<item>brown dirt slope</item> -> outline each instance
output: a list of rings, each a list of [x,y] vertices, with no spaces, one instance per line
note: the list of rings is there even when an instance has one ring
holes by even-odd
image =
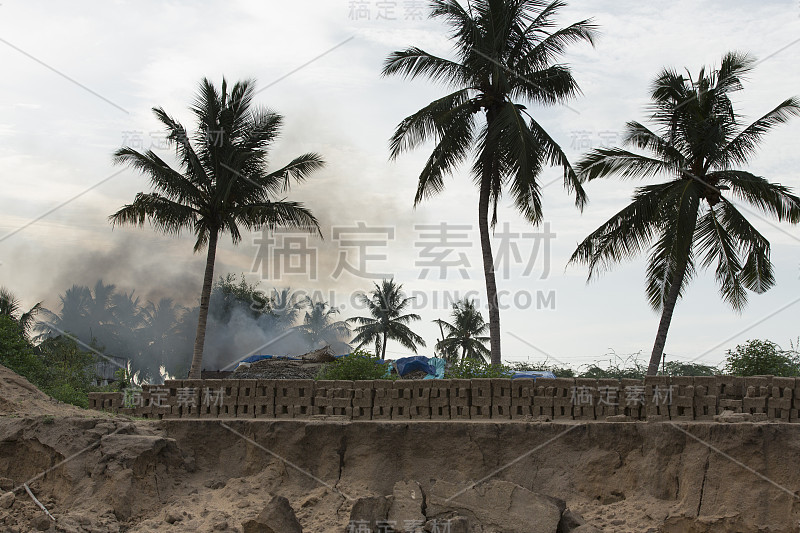
[[[93,418],[67,416],[77,409],[57,404],[8,371],[0,367],[0,393],[13,410],[0,418],[0,526],[2,533],[27,533],[36,528],[65,533],[123,532],[243,532],[242,524],[257,518],[275,495],[286,497],[306,533],[345,532],[355,502],[364,497],[387,498],[387,517],[429,520],[440,519],[462,516],[471,533],[520,533],[541,530],[541,516],[565,505],[600,531],[616,533],[738,532],[795,533],[800,519],[800,424],[760,423],[545,423],[478,421],[386,422],[187,420],[137,421],[98,414]],[[25,482],[56,518],[53,524],[20,487]],[[535,504],[542,508],[539,517],[527,512]],[[48,408],[55,417],[33,417]],[[548,503],[550,496],[562,503]]]
[[[38,389],[25,378],[15,373],[4,366],[0,364],[0,415],[35,416],[47,415],[56,416],[96,416],[96,414],[56,400],[50,397]]]

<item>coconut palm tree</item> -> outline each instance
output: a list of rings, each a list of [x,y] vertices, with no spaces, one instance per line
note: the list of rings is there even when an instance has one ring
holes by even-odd
[[[383,280],[380,286],[376,283],[373,291],[369,294],[363,293],[358,295],[358,300],[370,313],[371,317],[356,317],[347,320],[360,325],[354,328],[355,336],[351,342],[359,347],[367,343],[375,342],[375,354],[385,359],[387,340],[395,340],[405,347],[417,353],[418,346],[425,346],[425,341],[408,327],[408,323],[415,320],[420,320],[420,316],[412,313],[402,314],[405,309],[409,306],[413,298],[404,296],[401,284],[396,284],[393,279]]]
[[[21,301],[8,289],[4,287],[0,287],[0,315],[8,316],[16,322],[22,330],[23,334],[27,336],[31,331],[34,325],[34,319],[41,309],[41,302],[36,303],[31,309],[26,312],[22,312]]]
[[[452,323],[442,320],[435,320],[443,329],[446,334],[442,340],[437,343],[437,349],[444,353],[451,362],[455,362],[469,358],[485,362],[490,355],[490,350],[484,345],[489,341],[489,337],[485,336],[489,326],[485,321],[480,311],[476,308],[473,300],[464,299],[454,303],[451,315]]]
[[[337,321],[335,316],[339,314],[339,309],[331,308],[327,302],[316,302],[306,297],[305,304],[310,310],[306,312],[302,324],[294,327],[306,340],[312,350],[329,344],[334,352],[349,351],[349,346],[343,341],[350,336],[350,329],[346,321]]]
[[[268,148],[276,140],[284,117],[271,111],[253,106],[254,82],[249,80],[237,82],[230,91],[224,78],[220,91],[207,79],[203,79],[191,110],[197,121],[197,130],[191,140],[184,127],[161,108],[153,108],[155,115],[165,128],[168,142],[174,147],[181,170],[173,169],[150,149],[142,153],[131,148],[122,148],[115,153],[114,163],[127,165],[149,177],[154,192],[139,192],[132,203],[124,206],[109,218],[113,224],[131,224],[141,226],[148,220],[160,232],[177,235],[190,230],[195,236],[194,252],[208,248],[191,366],[189,377],[198,379],[200,375],[217,246],[220,235],[230,233],[234,245],[241,241],[243,230],[251,231],[264,227],[288,227],[319,233],[318,221],[308,209],[299,203],[276,197],[288,191],[292,179],[300,183],[325,164],[315,152],[301,155],[285,166],[270,172],[267,163]]]
[[[437,143],[419,177],[415,205],[444,189],[444,179],[475,151],[472,174],[479,191],[478,218],[485,283],[488,297],[492,364],[501,363],[499,309],[489,228],[497,223],[497,205],[504,191],[510,195],[515,207],[527,221],[537,225],[542,219],[541,189],[538,179],[547,164],[562,167],[565,187],[575,194],[576,205],[581,209],[586,200],[582,186],[560,146],[530,114],[523,103],[551,105],[563,102],[579,94],[579,88],[568,67],[559,62],[568,45],[583,41],[593,43],[597,28],[587,19],[556,30],[554,16],[566,3],[560,0],[547,3],[536,0],[468,0],[465,7],[457,0],[435,0],[430,3],[432,18],[442,19],[449,25],[456,52],[455,59],[441,58],[414,46],[393,52],[384,63],[383,75],[398,75],[408,78],[425,77],[450,87],[451,92],[404,119],[391,137],[391,159],[432,139]]]
[[[775,184],[738,167],[747,163],[766,133],[794,115],[800,115],[800,100],[791,97],[745,128],[730,99],[730,93],[742,89],[741,80],[754,66],[753,58],[737,53],[727,53],[717,70],[701,70],[695,79],[666,68],[654,81],[651,95],[653,130],[638,122],[628,122],[624,145],[648,152],[643,154],[623,148],[602,148],[591,151],[576,167],[583,182],[615,175],[625,178],[667,177],[665,182],[638,187],[633,194],[633,201],[587,237],[572,255],[571,261],[589,265],[589,277],[619,261],[634,257],[649,247],[646,290],[650,305],[662,313],[648,369],[648,375],[656,374],[661,359],[675,305],[698,268],[707,268],[716,262],[716,276],[722,298],[736,310],[741,310],[747,302],[747,289],[760,294],[774,285],[769,243],[745,217],[734,201],[750,204],[753,209],[782,222],[800,222],[800,199],[786,186]]]
[[[43,308],[43,313],[46,318],[37,324],[37,330],[41,333],[40,338],[57,337],[64,334],[68,334],[86,344],[92,344],[96,339],[103,345],[113,338],[116,319],[114,315],[114,301],[117,297],[116,286],[112,284],[105,284],[101,278],[95,284],[93,290],[86,286],[74,285],[59,296],[60,302],[60,309],[57,313]]]

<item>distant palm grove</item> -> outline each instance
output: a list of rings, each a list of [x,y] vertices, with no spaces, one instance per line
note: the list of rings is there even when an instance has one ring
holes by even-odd
[[[752,122],[743,120],[731,99],[757,64],[747,53],[721,51],[719,65],[681,69],[655,67],[644,119],[625,122],[621,146],[594,149],[570,163],[558,140],[549,133],[538,112],[542,107],[564,105],[582,94],[565,56],[572,46],[594,46],[600,28],[590,19],[562,25],[556,20],[565,3],[522,0],[429,1],[430,17],[442,23],[454,49],[450,57],[440,57],[413,45],[387,54],[380,75],[402,80],[425,79],[444,89],[442,96],[405,118],[398,116],[395,132],[388,132],[390,161],[419,148],[429,155],[415,179],[416,195],[408,200],[409,208],[445,191],[446,178],[456,174],[452,187],[474,187],[474,207],[479,230],[488,321],[473,300],[456,301],[448,315],[434,321],[441,336],[429,343],[413,330],[422,318],[414,312],[401,280],[383,279],[358,296],[364,315],[345,318],[327,301],[296,298],[291,288],[257,286],[233,275],[214,273],[219,239],[230,238],[234,246],[255,230],[285,228],[321,235],[327,223],[315,217],[314,207],[292,199],[296,188],[311,187],[327,165],[322,154],[304,153],[280,162],[271,157],[285,118],[258,103],[255,81],[201,80],[190,109],[195,122],[187,128],[162,107],[152,108],[175,155],[175,164],[166,163],[154,152],[121,147],[111,161],[143,175],[142,191],[108,216],[111,225],[149,226],[168,235],[192,234],[194,253],[205,253],[205,267],[194,305],[184,307],[169,298],[143,302],[130,287],[118,288],[108,280],[98,280],[95,285],[66,287],[55,306],[39,305],[25,312],[9,290],[0,295],[0,317],[15,325],[29,349],[54,340],[74,343],[78,352],[121,357],[129,361],[126,378],[159,383],[165,376],[199,378],[203,369],[226,370],[251,353],[301,354],[326,345],[341,355],[360,349],[385,359],[390,342],[407,353],[437,355],[453,365],[465,361],[502,365],[500,312],[491,237],[504,194],[526,222],[535,227],[544,220],[541,175],[549,167],[557,167],[579,217],[590,203],[584,187],[590,181],[611,178],[648,180],[631,189],[630,202],[579,243],[569,262],[587,269],[589,280],[625,260],[646,254],[645,293],[650,306],[660,314],[646,369],[636,369],[651,375],[666,370],[662,360],[673,315],[695,276],[712,266],[721,298],[738,312],[746,305],[749,293],[763,293],[775,284],[769,243],[753,224],[755,215],[788,224],[800,223],[800,199],[789,187],[750,172],[747,166],[770,131],[800,114],[800,100],[793,97],[774,103]],[[782,354],[776,345],[743,346],[732,369],[749,368],[751,353]]]

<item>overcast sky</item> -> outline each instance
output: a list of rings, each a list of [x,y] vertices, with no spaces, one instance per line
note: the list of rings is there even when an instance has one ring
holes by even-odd
[[[111,228],[106,217],[147,187],[145,177],[111,165],[111,153],[124,144],[164,151],[151,107],[161,106],[194,130],[188,107],[200,80],[255,78],[261,90],[255,101],[285,115],[285,128],[270,157],[276,167],[309,150],[321,153],[329,165],[288,195],[307,204],[321,220],[325,241],[309,238],[305,248],[317,251],[316,280],[306,272],[276,277],[256,263],[259,250],[273,267],[275,257],[250,234],[235,249],[226,238],[217,255],[217,273],[242,272],[265,288],[288,286],[329,294],[345,317],[359,313],[348,303],[354,290],[369,288],[373,280],[344,272],[334,277],[341,254],[358,267],[358,248],[346,248],[347,240],[386,240],[386,246],[370,247],[365,267],[372,274],[393,274],[413,296],[422,319],[416,328],[432,348],[439,330],[431,321],[448,315],[443,298],[472,293],[485,302],[477,229],[477,193],[465,168],[450,179],[442,194],[413,209],[416,180],[431,147],[388,161],[388,139],[398,122],[444,92],[441,85],[379,77],[382,62],[389,52],[412,44],[446,56],[451,49],[441,24],[422,18],[418,1],[192,2],[32,2],[5,0],[0,5],[0,57],[4,69],[0,88],[0,284],[11,288],[28,306],[42,299],[47,307],[58,308],[58,295],[74,283],[93,284],[98,277],[150,299],[169,294],[190,305],[199,298],[204,255],[192,255],[192,236],[164,237],[147,228]],[[597,46],[575,45],[566,56],[584,93],[567,106],[529,109],[575,162],[588,148],[614,143],[627,120],[645,120],[649,82],[665,65],[696,72],[731,50],[747,51],[761,61],[735,100],[736,110],[752,120],[800,91],[800,5],[796,0],[673,2],[573,1],[559,19],[563,25],[592,16],[603,32]],[[533,239],[499,237],[505,222],[511,235],[544,231],[526,225],[504,201],[494,251],[507,245],[507,272],[498,272],[498,286],[505,296],[501,313],[503,358],[507,360],[543,360],[576,366],[602,359],[607,352],[649,354],[660,316],[649,308],[644,294],[645,258],[621,265],[587,286],[585,268],[565,265],[576,244],[628,201],[635,183],[607,180],[589,184],[590,204],[581,215],[561,186],[559,169],[549,169],[540,177],[545,189],[544,217],[552,234],[547,255],[543,239],[530,269]],[[752,215],[750,220],[771,242],[777,285],[766,294],[750,296],[750,305],[738,315],[720,300],[712,271],[700,273],[678,305],[665,351],[671,359],[719,364],[726,350],[750,338],[768,338],[785,346],[800,334],[797,317],[800,309],[800,230]],[[800,190],[800,119],[769,135],[749,170]],[[414,226],[445,223],[468,226],[457,230],[450,259],[466,258],[465,272],[449,267],[445,281],[434,267],[422,280],[431,230]],[[392,343],[388,353],[396,358],[410,352]],[[376,233],[352,235],[359,222]],[[292,243],[278,235],[271,251]]]

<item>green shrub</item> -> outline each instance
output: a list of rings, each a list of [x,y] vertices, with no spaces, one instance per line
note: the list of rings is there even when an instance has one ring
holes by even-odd
[[[88,391],[79,389],[68,383],[61,383],[53,387],[45,389],[45,392],[54,398],[62,402],[74,405],[85,409],[88,408]]]
[[[366,352],[357,350],[352,354],[348,356],[339,358],[332,362],[324,364],[320,369],[315,379],[320,380],[364,380],[387,379],[387,365],[378,358]]]
[[[800,357],[796,350],[785,351],[777,344],[768,340],[749,340],[743,345],[737,345],[735,350],[727,350],[727,357],[725,367],[726,373],[738,376],[771,375],[785,377],[791,377],[800,375]]]
[[[670,361],[665,364],[665,371],[659,373],[660,375],[679,376],[712,376],[720,373],[719,369],[713,366],[699,364],[697,363],[686,363],[675,361]]]
[[[509,365],[512,371],[548,371],[553,373],[558,378],[564,377],[568,378],[575,377],[575,373],[574,370],[568,367],[561,367],[548,364],[546,360],[541,362],[514,362]]]
[[[476,359],[465,359],[459,362],[454,363],[445,370],[445,379],[463,379],[486,378],[509,378],[513,375],[513,371],[510,367],[503,365],[495,366]]]
[[[0,314],[0,363],[16,373],[26,378],[33,384],[40,387],[46,378],[48,370],[43,361],[35,355],[33,346],[25,337],[17,322],[10,317]]]

